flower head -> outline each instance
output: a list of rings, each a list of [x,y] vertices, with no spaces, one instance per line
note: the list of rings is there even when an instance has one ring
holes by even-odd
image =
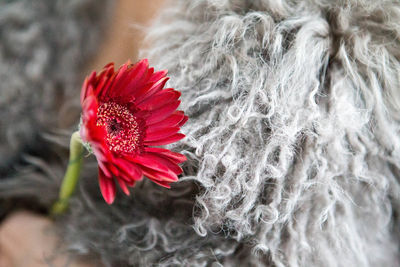
[[[129,62],[121,66],[116,72],[112,63],[105,66],[99,74],[93,72],[84,82],[81,93],[82,117],[81,136],[83,141],[88,143],[97,159],[99,166],[99,183],[102,194],[107,203],[111,204],[114,200],[116,192],[115,182],[117,182],[123,191],[129,196],[129,187],[134,186],[135,182],[145,176],[161,186],[170,187],[170,183],[178,180],[177,175],[182,174],[182,169],[177,165],[186,160],[185,156],[157,146],[169,144],[184,138],[183,134],[179,133],[180,127],[189,119],[182,111],[178,111],[180,93],[172,88],[163,88],[167,80],[166,71],[154,72],[154,68],[149,68],[147,59],[133,65]]]

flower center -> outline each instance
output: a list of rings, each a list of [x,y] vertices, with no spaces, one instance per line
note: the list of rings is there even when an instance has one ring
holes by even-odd
[[[142,136],[138,118],[134,116],[126,106],[118,104],[114,102],[106,102],[99,106],[97,114],[97,126],[101,126],[105,127],[107,133],[106,140],[110,150],[120,153],[122,152],[127,153],[132,153],[138,150],[142,142]]]

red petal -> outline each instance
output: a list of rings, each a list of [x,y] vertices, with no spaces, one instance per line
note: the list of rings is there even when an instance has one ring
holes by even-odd
[[[98,98],[102,100],[103,100],[109,97],[108,96],[109,88],[111,87],[115,80],[116,73],[112,70],[111,76],[106,79],[104,84],[100,92],[100,89],[98,93]]]
[[[168,172],[169,170],[168,168],[155,159],[155,158],[148,154],[141,154],[134,157],[130,157],[130,159],[138,164],[148,168],[151,169],[162,172]]]
[[[173,127],[178,125],[185,117],[184,113],[181,111],[176,111],[168,117],[161,121],[153,124],[147,124],[149,128],[154,129],[158,129],[168,127]]]
[[[99,184],[101,192],[103,196],[103,197],[108,204],[112,204],[115,198],[116,193],[116,189],[115,184],[112,178],[109,178],[105,176],[103,172],[99,169]]]
[[[134,79],[136,74],[135,72],[136,71],[132,69],[127,71],[129,72],[124,79],[120,81],[120,85],[117,86],[120,86],[116,88],[115,93],[115,97],[120,97],[125,98],[127,97],[135,99],[132,93],[132,91],[136,90],[138,85],[137,83],[132,86],[129,86],[130,82]]]
[[[117,167],[114,166],[114,164],[107,162],[106,161],[106,165],[107,169],[111,171],[114,176],[119,176],[120,174],[120,173]]]
[[[181,174],[183,171],[176,163],[163,156],[156,153],[150,153],[156,160],[160,162],[175,173],[177,175]]]
[[[116,177],[118,183],[120,187],[126,195],[130,195],[130,192],[125,182],[123,181],[125,180],[123,180],[118,177]]]
[[[137,105],[140,109],[149,110],[153,110],[161,107],[179,98],[181,94],[177,91],[164,91],[164,90],[156,94],[151,97],[149,97]]]
[[[149,141],[153,141],[157,140],[164,139],[179,132],[180,128],[178,127],[170,127],[172,128],[156,129],[154,132],[153,128],[148,128],[144,140],[145,142]]]
[[[170,151],[170,150],[162,148],[152,147],[146,147],[145,150],[147,152],[151,152],[160,154],[166,157],[170,160],[176,163],[181,163],[187,160],[186,156],[182,154]]]
[[[87,95],[88,86],[89,84],[89,80],[92,80],[95,76],[96,78],[96,72],[94,72],[96,71],[92,72],[90,76],[85,78],[84,82],[81,89],[80,101],[81,105],[82,105]]]
[[[95,86],[95,95],[98,97],[104,95],[108,88],[106,85],[110,84],[113,81],[114,77],[114,64],[112,63],[110,64],[108,64],[98,76],[96,85]]]
[[[125,174],[121,177],[124,178],[125,178],[126,181],[135,180],[141,180],[142,178],[142,172],[141,170],[136,164],[123,159],[119,159],[118,161],[118,165],[119,169]]]
[[[177,176],[174,172],[170,170],[167,172],[160,172],[152,169],[146,168],[144,166],[143,171],[144,175],[148,177],[150,179],[154,181],[174,182],[178,181],[178,177]]]
[[[91,95],[87,96],[82,105],[82,118],[83,122],[87,122],[94,121],[97,119],[97,113],[98,105],[96,97],[94,95]]]
[[[110,171],[107,167],[105,163],[102,161],[98,159],[97,160],[99,167],[99,169],[102,171],[105,176],[110,178],[112,177],[112,173]],[[97,159],[97,156],[95,153],[96,157]]]
[[[149,68],[148,66],[147,72],[146,70],[145,74],[142,78],[140,82],[143,85],[150,83],[154,83],[149,81],[150,77],[152,76],[154,72],[154,68],[153,67]]]
[[[160,181],[155,180],[151,179],[150,179],[151,181],[161,186],[169,189],[170,187],[171,189],[170,182]]]
[[[175,111],[180,104],[180,101],[178,100],[162,107],[162,108],[152,111],[149,117],[147,118],[146,123],[150,125],[151,124],[155,124],[153,123],[159,122],[168,117],[169,117],[169,115]]]
[[[183,120],[179,122],[178,126],[180,127],[184,125],[188,120],[189,119],[188,116],[184,116]]]
[[[148,69],[148,61],[147,59],[143,59],[135,64],[132,68],[131,75],[130,74],[131,80],[126,85],[125,93],[129,94],[135,94],[135,92],[145,85],[145,80],[144,82]]]
[[[121,86],[125,80],[129,73],[128,69],[129,65],[127,64],[123,64],[116,73],[117,73],[115,77],[114,82],[108,90],[108,95],[112,98],[113,98],[119,95],[124,88],[122,87]]]
[[[136,181],[135,180],[131,180],[129,181],[125,181],[125,182],[129,187],[133,187],[135,185]]]
[[[162,70],[160,71],[159,71],[153,74],[149,80],[149,82],[155,82],[166,76],[168,71],[166,70]]]
[[[164,139],[152,141],[145,141],[144,144],[150,146],[154,146],[165,145],[173,143],[178,141],[184,138],[185,136],[184,134],[178,133]]]
[[[169,78],[168,77],[164,77],[152,85],[153,86],[149,88],[147,92],[143,92],[140,94],[135,94],[135,96],[137,103],[139,103],[148,98],[152,96],[156,93],[160,91],[165,85]]]

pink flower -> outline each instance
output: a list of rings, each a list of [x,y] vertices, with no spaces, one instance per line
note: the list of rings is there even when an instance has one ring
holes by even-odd
[[[180,131],[180,127],[188,120],[183,111],[176,110],[180,104],[180,93],[172,88],[163,88],[168,79],[166,71],[154,72],[154,68],[149,68],[147,58],[133,65],[129,62],[121,66],[116,72],[113,63],[107,64],[100,73],[93,72],[84,82],[81,93],[82,117],[82,124],[80,132],[83,141],[89,143],[99,165],[99,183],[102,194],[106,202],[110,204],[114,201],[116,193],[115,181],[128,196],[130,192],[128,188],[134,186],[137,181],[142,179],[143,175],[160,185],[169,188],[171,183],[177,181],[182,170],[178,165],[186,160],[185,156],[157,146],[164,145],[176,142],[185,137]]]

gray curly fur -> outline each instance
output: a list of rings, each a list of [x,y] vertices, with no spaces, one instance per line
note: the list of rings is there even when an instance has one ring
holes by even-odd
[[[333,1],[203,0],[187,1],[181,0],[169,5],[149,31],[150,49],[144,52],[158,68],[168,68],[171,77],[170,86],[182,91],[182,104],[190,119],[183,129],[188,138],[170,147],[187,155],[188,160],[184,165],[184,174],[171,190],[163,189],[146,180],[135,187],[131,197],[118,195],[116,203],[109,208],[100,196],[96,180],[96,164],[92,161],[85,169],[78,194],[73,200],[71,211],[60,222],[60,228],[71,251],[77,254],[96,254],[109,266],[353,266],[399,266],[400,158],[400,4],[396,1]],[[38,182],[49,180],[45,170],[61,168],[54,165],[35,164],[44,171],[36,175],[40,190],[31,183],[29,194],[40,196],[46,190],[53,190],[57,183]],[[25,187],[10,191],[16,185],[14,181],[0,185],[0,196],[16,194]],[[27,180],[21,175],[17,180],[21,183]]]
[[[72,102],[66,100],[75,99],[79,91],[82,75],[81,71],[99,43],[101,27],[107,16],[109,3],[105,0],[74,0],[70,1],[58,0],[22,0],[18,1],[0,1],[0,113],[0,168],[4,171],[27,150],[40,150],[39,135],[48,130],[70,126],[79,115],[78,101]]]

